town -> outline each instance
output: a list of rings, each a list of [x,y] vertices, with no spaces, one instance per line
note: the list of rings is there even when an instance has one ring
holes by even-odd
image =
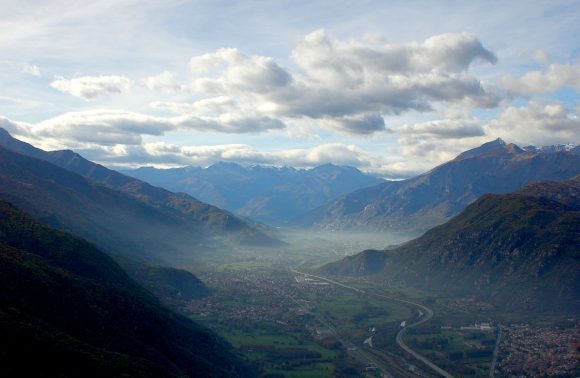
[[[505,328],[505,335],[501,343],[498,370],[502,376],[543,376],[576,377],[580,374],[580,323],[570,320],[564,326],[556,327],[534,327],[526,324],[514,325]]]

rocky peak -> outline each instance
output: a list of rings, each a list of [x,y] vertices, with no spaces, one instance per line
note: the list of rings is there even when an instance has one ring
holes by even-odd
[[[457,156],[454,160],[461,160],[483,155],[488,154],[492,152],[497,150],[504,151],[507,145],[501,138],[497,138],[496,140],[485,143],[482,145],[473,149],[464,152]]]

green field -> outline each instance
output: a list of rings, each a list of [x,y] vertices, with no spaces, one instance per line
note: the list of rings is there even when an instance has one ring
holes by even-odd
[[[264,374],[278,374],[288,377],[334,377],[334,366],[333,361],[338,355],[337,351],[326,348],[306,338],[303,334],[286,332],[280,333],[273,329],[263,329],[252,332],[246,332],[222,330],[221,334],[252,361],[258,363]],[[291,353],[287,353],[290,349]]]
[[[488,376],[496,336],[495,332],[462,331],[458,330],[434,330],[433,328],[423,329],[420,328],[416,330],[409,330],[406,340],[411,347],[443,368],[458,376],[472,376],[476,377]]]

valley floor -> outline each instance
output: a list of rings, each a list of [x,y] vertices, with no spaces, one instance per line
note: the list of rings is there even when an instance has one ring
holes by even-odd
[[[214,293],[205,299],[174,303],[183,312],[213,329],[230,341],[238,351],[261,370],[263,377],[401,377],[469,376],[474,377],[526,375],[531,376],[576,376],[580,373],[577,342],[580,338],[580,324],[577,319],[540,318],[517,314],[500,314],[491,305],[468,298],[447,297],[444,293],[418,291],[414,288],[395,286],[362,278],[341,278],[330,280],[306,274],[302,271],[350,252],[349,248],[331,247],[311,254],[307,251],[280,251],[254,256],[250,253],[233,261],[208,261],[204,270],[196,272]],[[401,347],[400,338],[413,353]]]

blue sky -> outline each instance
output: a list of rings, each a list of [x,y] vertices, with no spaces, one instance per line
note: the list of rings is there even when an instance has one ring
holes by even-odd
[[[346,164],[389,177],[406,177],[431,168],[470,148],[497,137],[520,144],[578,143],[580,138],[579,103],[580,76],[579,41],[580,2],[576,1],[307,1],[146,1],[124,0],[92,1],[0,1],[0,125],[23,139],[47,149],[71,148],[108,166],[142,166],[208,165],[220,160],[252,164],[266,164],[310,167],[328,162]]]

